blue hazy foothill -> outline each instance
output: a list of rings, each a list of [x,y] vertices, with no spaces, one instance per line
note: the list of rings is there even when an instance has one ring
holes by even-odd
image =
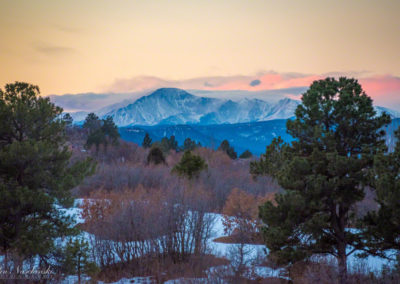
[[[265,147],[271,142],[273,138],[280,136],[286,141],[292,141],[292,137],[286,133],[286,120],[273,120],[272,121],[232,124],[210,125],[167,125],[145,126],[135,126],[118,128],[122,139],[136,143],[140,145],[142,142],[146,132],[149,134],[153,141],[159,141],[164,137],[169,137],[174,135],[180,146],[184,141],[188,137],[200,143],[204,146],[210,147],[216,149],[225,138],[235,149],[239,154],[248,149],[254,154],[259,155],[265,152]]]

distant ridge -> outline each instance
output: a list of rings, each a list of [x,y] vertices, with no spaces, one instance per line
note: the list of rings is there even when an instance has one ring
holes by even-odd
[[[210,125],[167,125],[145,126],[135,126],[118,128],[122,139],[141,145],[146,132],[149,133],[153,141],[159,141],[164,137],[169,137],[173,135],[181,146],[187,137],[200,143],[204,146],[216,149],[223,140],[227,139],[234,148],[240,154],[246,150],[250,150],[254,154],[259,155],[265,152],[266,146],[271,143],[273,138],[280,136],[287,142],[294,140],[290,135],[286,133],[286,120],[270,120],[272,121],[230,124]]]
[[[121,127],[137,125],[149,126],[160,125],[203,125],[226,124],[257,122],[268,121],[278,119],[288,119],[294,117],[295,110],[300,103],[300,101],[285,98],[278,100],[267,101],[257,98],[247,98],[233,99],[196,96],[184,90],[176,88],[161,88],[143,95],[138,98],[130,97],[126,94],[122,95],[115,94],[119,99],[111,104],[104,106],[96,110],[87,109],[87,111],[72,112],[71,114],[76,124],[81,124],[86,116],[90,112],[94,112],[100,117],[112,116],[117,125]],[[103,95],[89,94],[80,95],[84,100],[83,107],[88,102],[83,98],[97,100],[103,97],[110,101],[111,94]],[[400,117],[400,112],[395,111],[384,107],[375,106],[378,115],[385,111],[393,118]],[[68,102],[68,99],[74,96],[63,96],[63,98],[57,98],[59,102],[64,102],[67,106],[72,106],[77,107],[77,101]]]
[[[142,143],[145,133],[149,133],[153,141],[159,141],[164,137],[174,136],[181,146],[184,140],[188,137],[200,143],[204,146],[210,147],[216,149],[224,139],[227,139],[239,154],[249,149],[253,154],[258,155],[265,153],[266,146],[270,144],[273,138],[280,136],[286,143],[294,140],[286,131],[286,124],[287,120],[283,119],[269,121],[231,124],[209,125],[166,125],[121,127],[119,129],[122,139],[136,143],[140,145]],[[389,125],[384,127],[386,133],[385,138],[389,151],[393,151],[396,142],[394,131],[398,129],[400,125],[400,119],[395,117]]]
[[[248,122],[266,121],[274,119],[286,119],[292,117],[299,102],[288,98],[278,101],[275,105],[259,99],[250,99],[246,98],[238,101],[234,101],[229,99],[209,98],[195,96],[183,90],[175,88],[161,88],[149,95],[142,97],[134,102],[124,107],[113,110],[105,114],[105,116],[112,116],[117,125],[121,126],[138,125],[161,125],[194,124],[204,125],[241,123]]]

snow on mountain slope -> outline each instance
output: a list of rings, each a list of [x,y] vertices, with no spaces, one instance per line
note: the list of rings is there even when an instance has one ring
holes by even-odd
[[[284,99],[280,100],[277,104],[273,106],[269,115],[263,119],[261,120],[263,120],[284,119],[293,117],[296,109],[297,107],[300,103],[301,102],[287,98]]]
[[[98,116],[104,118],[107,116],[112,116],[116,124],[121,127],[136,125],[148,126],[155,125],[166,125],[195,124],[202,125],[225,124],[245,123],[266,121],[278,119],[285,119],[292,118],[300,101],[285,98],[276,102],[266,101],[255,98],[243,98],[239,100],[234,100],[223,98],[202,97],[193,95],[183,90],[174,88],[161,88],[148,95],[140,97],[139,99],[131,98],[123,100],[95,111]],[[393,118],[400,117],[400,112],[378,106],[375,106],[378,115],[385,111]],[[77,112],[71,114],[77,124],[82,123],[88,112]]]
[[[136,125],[155,125],[162,124],[166,125],[187,124],[199,124],[203,125],[218,124],[226,124],[262,121],[274,119],[285,119],[293,116],[294,110],[299,102],[289,99],[284,99],[273,105],[265,101],[257,99],[242,99],[238,101],[234,101],[225,99],[198,97],[190,94],[183,90],[172,88],[163,88],[157,90],[149,96],[145,96],[130,104],[124,107],[107,112],[104,116],[112,116],[117,125],[121,126]]]
[[[379,106],[376,106],[375,109],[377,113],[377,115],[381,115],[384,111],[385,112],[390,116],[392,117],[390,118],[399,118],[400,116],[400,112],[394,110]]]
[[[170,88],[164,88],[157,90],[148,96],[143,97],[125,107],[112,111],[106,114],[112,116],[116,124],[120,126],[124,126],[133,124],[142,125],[171,124],[181,124],[196,123],[198,119],[195,115],[204,113],[210,109],[214,109],[224,101],[216,99],[197,97],[190,94],[183,90]]]

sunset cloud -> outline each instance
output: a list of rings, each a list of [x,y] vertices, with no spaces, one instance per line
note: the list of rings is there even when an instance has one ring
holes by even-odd
[[[200,77],[187,80],[166,80],[155,77],[144,76],[127,79],[116,80],[111,86],[107,87],[105,91],[118,93],[125,92],[132,92],[155,89],[163,87],[175,87],[190,90],[229,91],[257,91],[280,90],[289,90],[292,88],[306,88],[310,86],[313,81],[325,78],[325,76],[319,75],[284,73],[269,72],[255,76]],[[389,75],[383,76],[373,76],[360,78],[359,81],[366,93],[374,99],[375,103],[383,106],[400,108],[400,78]],[[300,94],[296,92],[291,93],[289,92],[284,95],[293,98],[300,99]],[[335,74],[335,77],[343,76],[348,74]]]
[[[35,43],[33,46],[34,50],[35,50],[40,53],[50,56],[68,55],[76,53],[76,51],[74,48],[63,46],[59,46],[43,43]]]
[[[394,76],[388,75],[383,76],[378,76],[365,78],[361,78],[359,81],[366,93],[374,99],[375,103],[381,105],[394,108],[400,109],[400,78]]]

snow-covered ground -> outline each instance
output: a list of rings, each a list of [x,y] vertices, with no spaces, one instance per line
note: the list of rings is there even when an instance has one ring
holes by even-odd
[[[260,262],[266,258],[267,251],[264,245],[260,245],[246,244],[244,248],[245,252],[242,262],[251,268],[252,277],[282,277],[283,269],[274,269],[269,267],[261,266]],[[214,222],[211,236],[207,241],[211,254],[230,260],[233,265],[237,262],[237,251],[239,244],[229,244],[217,242],[214,242],[214,239],[225,236],[223,222],[223,214],[209,213],[214,220]],[[379,273],[384,265],[391,265],[391,263],[386,259],[370,256],[364,259],[356,257],[357,251],[348,257],[349,269],[355,271],[361,267],[371,272]],[[82,204],[82,200],[76,200],[74,207],[67,209],[60,209],[65,211],[67,215],[76,217],[77,224],[85,222],[81,215],[82,210],[78,206]],[[152,283],[150,277],[134,277],[129,279],[125,278],[113,283],[117,284],[122,283]],[[211,275],[215,274],[218,269],[226,272],[233,267],[227,265],[209,269],[208,274]],[[91,236],[88,232],[84,232],[78,237],[90,240],[89,239]],[[207,279],[193,279],[195,283],[205,283]],[[72,281],[64,283],[73,283],[75,276],[70,276],[65,280]],[[181,282],[177,279],[166,282],[171,284]]]

